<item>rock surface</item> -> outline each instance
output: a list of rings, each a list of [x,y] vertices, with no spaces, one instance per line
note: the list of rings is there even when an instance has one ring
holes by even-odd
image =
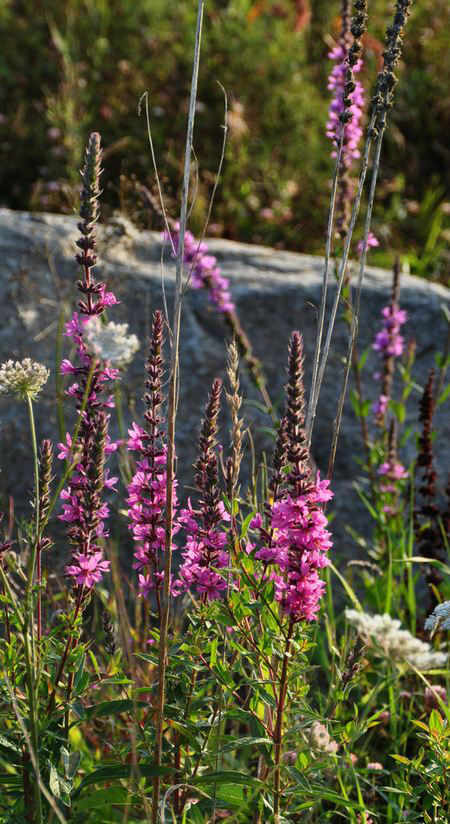
[[[21,213],[0,209],[0,252],[2,264],[0,291],[0,361],[30,356],[52,368],[52,376],[36,409],[39,436],[57,436],[54,363],[57,326],[62,310],[69,318],[76,299],[75,282],[79,274],[74,260],[76,217]],[[212,239],[207,245],[218,258],[224,274],[228,276],[241,320],[259,358],[263,361],[273,402],[280,404],[285,375],[287,345],[291,330],[298,327],[304,335],[306,354],[306,372],[309,377],[315,341],[317,310],[321,295],[322,261],[318,258]],[[181,382],[177,439],[181,489],[192,482],[191,466],[195,456],[195,440],[205,399],[214,375],[225,376],[227,330],[221,317],[210,308],[205,292],[188,289],[184,299],[181,338]],[[143,343],[147,337],[152,310],[162,306],[161,269],[161,235],[153,232],[140,232],[122,217],[99,229],[99,263],[96,272],[116,294],[122,303],[110,311],[110,319],[127,322]],[[436,352],[443,350],[448,327],[441,305],[449,305],[450,291],[410,276],[403,276],[401,303],[410,316],[404,335],[415,338],[418,350],[414,376],[419,387],[424,385]],[[351,482],[359,474],[355,457],[360,451],[359,425],[347,400],[334,475],[337,544],[349,556],[355,547],[345,530],[345,523],[367,534],[367,520]],[[13,494],[19,507],[26,502],[31,481],[26,410],[10,399],[0,399],[0,491],[3,500]],[[347,330],[342,320],[337,325],[318,410],[312,451],[319,467],[326,468],[341,379],[342,357],[347,345]],[[366,272],[358,348],[360,352],[371,344],[380,324],[380,310],[390,297],[391,273],[370,268]],[[144,344],[121,382],[126,403],[139,414],[144,372]],[[442,482],[446,482],[449,454],[449,421],[445,405],[439,410],[442,428],[436,461]],[[251,424],[257,448],[271,449],[271,441],[263,429],[270,424],[251,404],[245,406],[246,423]],[[377,356],[371,351],[364,370],[364,395],[371,400],[376,398],[378,386],[372,375],[377,367]],[[170,307],[173,292],[174,266],[167,253],[164,270],[166,296]],[[416,426],[419,389],[413,389],[408,402],[408,422]],[[246,400],[259,399],[255,389],[245,374],[242,379]],[[415,453],[411,439],[404,455],[406,461]]]

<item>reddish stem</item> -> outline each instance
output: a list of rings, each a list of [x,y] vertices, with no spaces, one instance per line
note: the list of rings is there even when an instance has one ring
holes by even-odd
[[[68,639],[60,664],[53,689],[48,703],[46,712],[49,714],[53,708],[56,696],[56,692],[63,673],[67,658],[71,650],[74,638],[73,632],[71,632]],[[84,587],[82,585],[79,589],[77,599],[73,621],[73,624],[75,624],[79,614],[81,606]]]
[[[38,589],[37,598],[37,638],[38,644],[41,640],[42,636],[42,614],[41,583],[42,578],[41,553],[41,543],[39,539],[37,545],[36,568],[36,580]]]

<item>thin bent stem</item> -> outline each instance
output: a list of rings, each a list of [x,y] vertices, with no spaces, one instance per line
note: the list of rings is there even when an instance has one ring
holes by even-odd
[[[356,194],[353,206],[348,233],[346,237],[338,274],[338,281],[324,345],[317,372],[317,379],[314,394],[310,394],[307,416],[307,424],[306,428],[308,445],[310,444],[321,386],[330,349],[338,307],[345,278],[353,232],[358,217],[369,164],[370,153],[373,140],[372,135],[376,117],[374,112],[368,128],[368,135],[365,147],[363,161]]]
[[[335,207],[342,153],[345,127],[342,123],[337,154],[333,177],[327,225],[326,244],[324,262],[322,290],[317,336],[316,340],[311,387],[311,399],[315,395],[320,357],[325,316],[329,277],[329,273],[333,232]],[[312,407],[310,403],[307,411],[306,430],[309,431],[311,424],[310,416],[312,413]]]
[[[167,633],[169,620],[173,522],[174,463],[175,451],[175,429],[178,388],[180,323],[181,319],[184,242],[186,228],[193,136],[199,67],[202,25],[203,21],[204,0],[199,0],[198,7],[193,68],[190,96],[189,112],[186,142],[184,172],[180,217],[179,243],[177,252],[172,341],[168,406],[167,463],[165,543],[165,559],[163,592],[160,627],[158,674],[158,699],[156,723],[155,759],[156,765],[161,765],[165,694],[165,684],[167,649]],[[152,811],[152,824],[157,824],[160,792],[160,778],[156,776],[153,788]]]
[[[32,542],[30,559],[27,578],[26,597],[27,601],[29,600],[33,582],[36,561],[37,547],[40,529],[39,518],[39,460],[36,433],[32,401],[28,394],[27,398],[32,446],[35,484],[34,517],[34,527],[32,537]]]
[[[339,435],[350,370],[353,359],[354,349],[358,334],[362,287],[366,260],[367,244],[370,228],[380,161],[382,143],[386,124],[385,116],[379,130],[376,147],[365,224],[364,235],[361,252],[355,302],[352,312],[352,321],[346,360],[334,429],[333,439],[328,470],[328,477],[331,478],[334,466],[338,439]]]

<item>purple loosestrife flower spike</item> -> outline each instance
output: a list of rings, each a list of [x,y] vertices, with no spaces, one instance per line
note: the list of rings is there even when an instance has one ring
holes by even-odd
[[[209,255],[206,242],[202,241],[200,245],[196,239],[194,251],[191,233],[187,232],[185,239],[185,249],[184,262],[193,268],[195,262],[196,274],[190,281],[194,288],[203,288],[210,293],[210,301],[223,316],[233,338],[236,342],[247,367],[267,406],[268,410],[272,413],[272,405],[268,395],[260,361],[254,355],[251,343],[242,326],[229,290],[229,280],[223,277],[216,261],[214,268],[216,275],[211,280],[206,263],[216,259]],[[170,228],[170,238],[166,231],[163,236],[165,241],[172,241],[175,253],[178,247],[178,238],[179,224],[164,214],[158,199],[143,185],[142,190],[154,210]],[[197,269],[197,261],[201,251],[203,256]]]
[[[102,573],[108,569],[108,562],[103,561],[100,548],[92,546],[92,539],[106,534],[104,522],[109,512],[108,505],[100,503],[103,488],[113,489],[118,479],[109,476],[108,471],[104,469],[105,456],[117,450],[117,444],[111,441],[107,433],[109,421],[108,408],[113,407],[112,396],[102,398],[108,381],[117,379],[119,372],[106,363],[101,363],[89,350],[84,339],[84,327],[89,318],[101,316],[107,306],[112,306],[118,302],[112,292],[107,292],[105,283],[94,281],[90,269],[97,262],[95,226],[99,212],[98,205],[101,152],[99,134],[93,133],[89,139],[82,176],[82,182],[79,229],[81,234],[77,244],[81,252],[76,255],[77,262],[83,267],[83,278],[77,282],[77,287],[82,296],[78,303],[81,318],[76,312],[66,326],[66,336],[72,339],[77,349],[78,365],[63,359],[61,366],[62,374],[73,375],[75,379],[66,394],[74,399],[76,408],[81,416],[77,442],[73,444],[70,434],[66,434],[65,443],[59,443],[58,458],[70,461],[78,459],[75,472],[68,487],[62,491],[63,511],[60,519],[71,524],[69,535],[78,550],[75,555],[75,564],[66,569],[78,585],[83,585],[88,589],[101,579]],[[87,392],[83,411],[83,402]]]
[[[386,29],[386,47],[383,53],[384,62],[382,71],[378,75],[374,94],[372,98],[372,106],[376,116],[376,121],[373,127],[374,136],[385,127],[388,110],[393,106],[395,85],[398,81],[395,75],[395,71],[401,56],[404,29],[410,12],[412,0],[396,0],[393,24]]]
[[[434,368],[430,373],[419,404],[419,420],[422,426],[416,465],[416,471],[419,476],[416,482],[416,497],[414,513],[414,522],[415,536],[421,554],[426,557],[443,560],[445,553],[439,520],[439,509],[436,503],[436,489],[437,473],[434,466],[434,460],[432,428],[435,405],[434,390]],[[430,603],[431,611],[436,605],[437,601],[433,589],[439,586],[442,580],[441,574],[436,565],[432,564],[424,568],[425,574],[430,593]]]
[[[373,408],[378,426],[384,427],[387,409],[391,394],[394,375],[395,359],[404,353],[404,338],[400,333],[402,327],[408,319],[407,312],[399,308],[400,280],[400,269],[399,260],[397,259],[394,266],[393,288],[389,305],[382,309],[383,324],[382,328],[376,335],[373,347],[379,354],[382,359],[381,390],[379,397]]]
[[[283,417],[280,422],[275,446],[272,459],[272,475],[269,482],[268,487],[273,496],[273,501],[277,500],[279,492],[281,488],[284,479],[283,470],[287,462],[287,422],[286,417]]]
[[[336,202],[336,232],[343,237],[347,234],[350,215],[351,200],[354,192],[354,182],[351,176],[351,169],[354,163],[360,156],[359,146],[363,132],[362,123],[365,102],[363,85],[360,80],[355,80],[355,75],[360,73],[363,65],[361,38],[366,29],[367,16],[365,0],[356,0],[354,17],[350,20],[350,0],[342,0],[342,29],[338,44],[328,55],[335,64],[328,79],[328,89],[334,93],[330,105],[326,133],[334,145],[332,156],[336,158],[340,139],[342,133],[342,147],[339,170],[339,183]]]
[[[163,369],[163,313],[159,311],[154,313],[152,334],[146,366],[147,374],[144,399],[146,406],[144,417],[146,424],[145,429],[135,424],[129,431],[128,448],[140,453],[140,459],[137,463],[137,469],[128,488],[128,496],[130,527],[136,542],[133,567],[139,571],[139,594],[146,597],[151,590],[155,590],[158,606],[160,605],[160,593],[163,583],[163,574],[161,566],[161,554],[165,546],[166,470],[166,448],[161,427],[165,420],[159,412],[164,399],[162,391]],[[173,500],[175,508],[177,503],[175,489]],[[175,520],[173,531],[177,531],[179,527]]]
[[[255,556],[267,561],[274,560],[282,574],[271,576],[275,579],[276,596],[292,623],[315,620],[320,606],[320,599],[325,589],[325,584],[319,577],[319,570],[329,564],[327,553],[331,545],[330,534],[326,529],[327,520],[320,506],[332,497],[328,481],[321,481],[318,473],[315,481],[312,476],[305,430],[305,406],[303,380],[303,344],[301,334],[294,332],[290,341],[287,392],[285,435],[287,460],[290,468],[285,487],[273,503],[270,524],[272,537],[271,558],[266,558],[262,549]]]
[[[184,242],[184,262],[189,266],[192,287],[196,289],[204,288],[208,291],[210,301],[217,311],[222,313],[234,311],[235,307],[229,289],[229,280],[223,276],[214,255],[208,254],[208,249],[205,242],[198,242],[190,231],[186,231]],[[177,222],[172,233],[172,241],[176,252],[177,251],[179,238],[179,225]]]
[[[188,509],[182,510],[179,519],[185,526],[187,535],[185,551],[182,553],[184,561],[180,569],[177,587],[180,592],[190,588],[195,590],[204,600],[213,600],[219,598],[227,586],[226,580],[215,570],[229,566],[229,554],[226,550],[227,534],[223,528],[223,522],[230,519],[224,508],[220,495],[218,461],[216,451],[217,422],[220,406],[222,383],[221,379],[215,379],[208,401],[198,443],[199,449],[199,456],[195,464],[195,484],[200,495],[199,508],[194,511],[189,500]]]
[[[101,580],[103,573],[109,569],[109,562],[104,560],[101,548],[95,543],[96,537],[105,536],[104,519],[109,515],[109,507],[101,501],[106,479],[105,463],[108,417],[105,412],[99,412],[89,431],[89,439],[85,442],[81,461],[77,468],[77,474],[72,477],[70,492],[70,503],[65,506],[66,511],[64,519],[71,523],[68,533],[71,541],[77,548],[73,558],[73,563],[66,568],[66,573],[74,579],[75,583],[88,589]]]

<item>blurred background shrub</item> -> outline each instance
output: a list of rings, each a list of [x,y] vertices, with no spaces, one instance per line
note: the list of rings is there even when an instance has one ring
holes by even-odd
[[[140,96],[148,90],[153,139],[171,214],[177,211],[196,10],[196,0],[17,0],[2,0],[0,7],[0,148],[0,204],[18,209],[71,212],[76,201],[82,150],[90,130],[100,130],[105,148],[104,209],[121,209],[142,227],[159,228],[160,223],[143,200],[140,185],[154,186],[145,120],[136,113]],[[193,231],[201,231],[221,155],[224,97],[217,80],[227,91],[229,128],[225,162],[208,234],[311,253],[322,252],[332,164],[325,128],[329,98],[326,81],[331,67],[327,53],[340,32],[339,2],[328,0],[210,0],[207,4],[195,139],[198,165],[198,189],[191,221]],[[398,251],[408,258],[412,272],[449,283],[450,195],[449,21],[447,0],[415,0],[407,35],[396,100],[384,149],[374,228],[381,242],[370,261],[388,266]],[[393,4],[390,0],[371,1],[369,34],[365,39],[364,85],[369,89],[381,59],[383,32]]]

